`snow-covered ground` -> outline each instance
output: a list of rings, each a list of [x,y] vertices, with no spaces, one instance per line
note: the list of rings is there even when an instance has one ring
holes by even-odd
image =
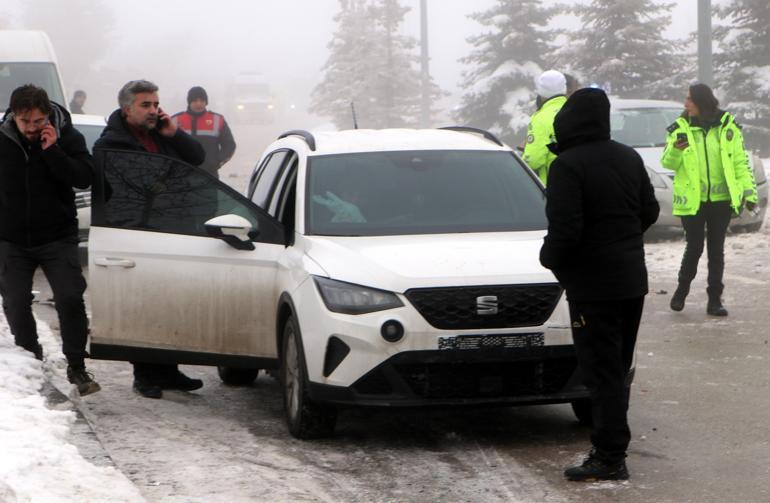
[[[138,490],[124,475],[112,467],[96,466],[84,458],[69,440],[77,414],[72,410],[60,410],[48,403],[42,392],[47,381],[54,381],[63,389],[70,388],[63,377],[66,367],[58,340],[44,323],[38,321],[38,330],[47,358],[45,363],[38,361],[29,353],[15,346],[5,319],[0,316],[0,414],[0,501],[4,503],[111,502],[127,502],[144,501]]]

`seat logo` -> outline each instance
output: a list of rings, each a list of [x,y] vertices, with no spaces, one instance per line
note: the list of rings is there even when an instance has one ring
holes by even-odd
[[[494,315],[499,313],[498,305],[498,296],[480,296],[476,298],[476,307],[478,315]]]

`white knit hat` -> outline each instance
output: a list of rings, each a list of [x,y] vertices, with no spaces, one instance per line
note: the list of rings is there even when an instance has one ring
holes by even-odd
[[[535,90],[537,94],[543,98],[547,99],[557,95],[566,95],[566,78],[561,72],[553,70],[547,70],[535,79]]]

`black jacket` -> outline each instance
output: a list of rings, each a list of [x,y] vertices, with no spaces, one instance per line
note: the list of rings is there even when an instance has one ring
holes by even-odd
[[[159,153],[185,162],[195,166],[202,164],[205,158],[205,152],[200,143],[179,128],[176,134],[171,138],[163,136],[154,129],[150,131],[150,135],[158,146]],[[111,149],[148,151],[130,133],[120,109],[113,112],[108,119],[107,124],[100,137],[94,144],[94,149]]]
[[[0,126],[0,240],[7,241],[23,246],[35,246],[71,237],[76,238],[78,230],[73,188],[88,188],[92,182],[93,163],[82,134],[73,127],[69,113],[61,106],[54,104],[49,119],[59,135],[57,142],[46,150],[42,150],[39,144],[29,144],[24,136],[17,129],[12,113],[7,112]]]
[[[599,301],[639,297],[648,293],[648,286],[643,243],[643,232],[657,220],[660,209],[641,157],[631,148],[610,139],[610,103],[605,93],[597,89],[581,89],[572,95],[554,120],[556,144],[549,146],[558,156],[552,164],[548,179],[546,211],[549,222],[548,232],[540,253],[540,262],[552,271],[565,289],[569,301]]]

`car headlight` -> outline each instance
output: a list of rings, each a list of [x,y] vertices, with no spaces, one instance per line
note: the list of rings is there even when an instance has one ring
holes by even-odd
[[[315,283],[327,308],[331,311],[346,314],[351,314],[355,315],[385,310],[404,306],[402,302],[394,293],[321,277],[313,276]]]
[[[663,189],[668,188],[662,176],[653,170],[649,167],[645,165],[646,169],[652,185],[655,188]]]

